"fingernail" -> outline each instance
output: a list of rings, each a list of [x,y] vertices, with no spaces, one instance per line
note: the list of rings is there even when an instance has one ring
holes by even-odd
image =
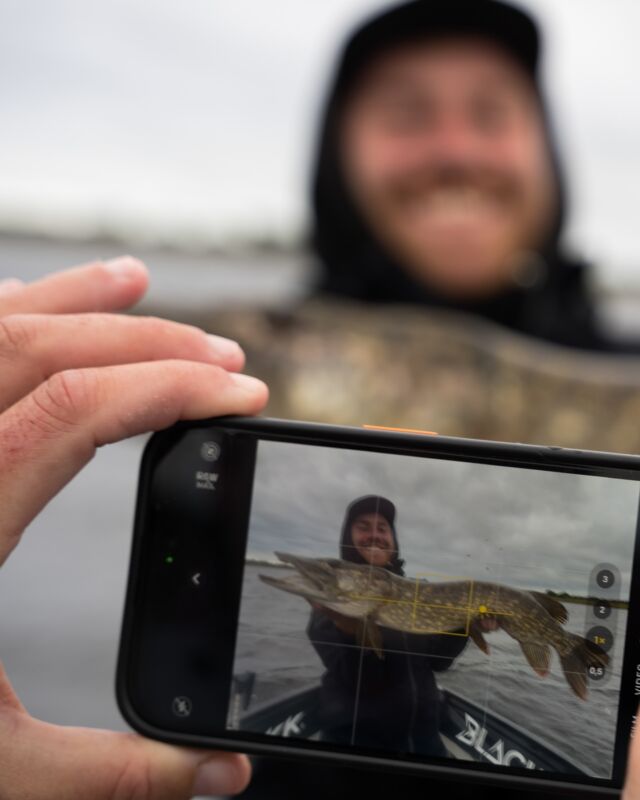
[[[256,378],[240,373],[230,374],[230,376],[233,382],[239,387],[252,393],[263,392],[266,388],[264,382]]]
[[[238,343],[233,340],[223,337],[211,334],[206,334],[212,351],[215,356],[229,357],[242,355],[242,350]]]
[[[22,288],[25,285],[23,281],[17,278],[8,278],[0,280],[0,294],[8,294]]]
[[[235,789],[238,778],[238,774],[235,767],[227,763],[215,760],[210,760],[200,765],[196,772],[192,792],[193,795],[216,796],[226,794]]]
[[[146,268],[141,260],[128,255],[104,261],[104,266],[108,271],[116,277],[128,279],[138,275],[142,272],[146,272]]]

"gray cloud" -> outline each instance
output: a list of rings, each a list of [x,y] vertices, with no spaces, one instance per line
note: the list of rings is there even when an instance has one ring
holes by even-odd
[[[621,570],[624,592],[628,592],[638,509],[639,490],[636,482],[585,475],[567,474],[452,461],[262,442],[259,446],[252,512],[249,550],[265,555],[277,549],[320,556],[336,556],[340,529],[346,505],[358,496],[371,493],[390,497],[398,509],[397,527],[408,574],[430,573],[486,579],[532,588],[564,590],[586,595],[590,573],[597,563],[612,562]]]
[[[187,6],[174,0],[113,0],[109,4],[90,0],[26,1],[0,4],[0,101],[3,123],[0,129],[0,219],[22,219],[75,231],[105,221],[157,232],[214,238],[236,231],[269,231],[283,236],[302,227],[306,216],[306,178],[316,115],[339,42],[354,22],[387,2],[380,0],[326,0],[322,3],[276,0],[264,5],[248,0],[193,0]],[[636,280],[640,251],[636,234],[637,179],[640,174],[640,110],[636,87],[640,56],[634,38],[640,23],[640,4],[629,0],[616,0],[615,13],[605,0],[530,0],[524,3],[538,16],[546,33],[545,74],[573,190],[568,240],[602,264],[600,279],[609,282]]]

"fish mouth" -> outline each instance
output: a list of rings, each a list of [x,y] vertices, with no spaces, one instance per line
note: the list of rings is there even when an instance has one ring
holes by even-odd
[[[294,555],[275,551],[275,556],[284,563],[292,565],[297,570],[299,574],[313,585],[318,590],[324,593],[331,587],[335,585],[335,574],[329,559],[328,561]]]

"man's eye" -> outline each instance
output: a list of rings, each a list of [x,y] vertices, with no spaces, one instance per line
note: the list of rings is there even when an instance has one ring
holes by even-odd
[[[393,94],[377,98],[372,104],[372,110],[379,123],[391,131],[405,132],[426,127],[432,123],[434,114],[432,104],[419,97],[403,93],[401,94]]]
[[[431,116],[423,107],[417,104],[407,105],[391,107],[387,109],[383,117],[385,125],[391,130],[403,132],[415,130],[423,130],[429,127],[432,121]]]
[[[471,114],[474,126],[479,130],[491,132],[500,130],[505,127],[509,119],[509,112],[507,107],[501,103],[479,103],[472,109]]]

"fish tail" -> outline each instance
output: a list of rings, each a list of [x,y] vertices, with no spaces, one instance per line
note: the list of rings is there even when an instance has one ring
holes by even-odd
[[[565,655],[560,654],[560,658],[565,677],[574,693],[582,700],[587,700],[587,670],[592,667],[605,667],[609,661],[609,657],[600,646],[580,636],[571,636],[575,646]]]

